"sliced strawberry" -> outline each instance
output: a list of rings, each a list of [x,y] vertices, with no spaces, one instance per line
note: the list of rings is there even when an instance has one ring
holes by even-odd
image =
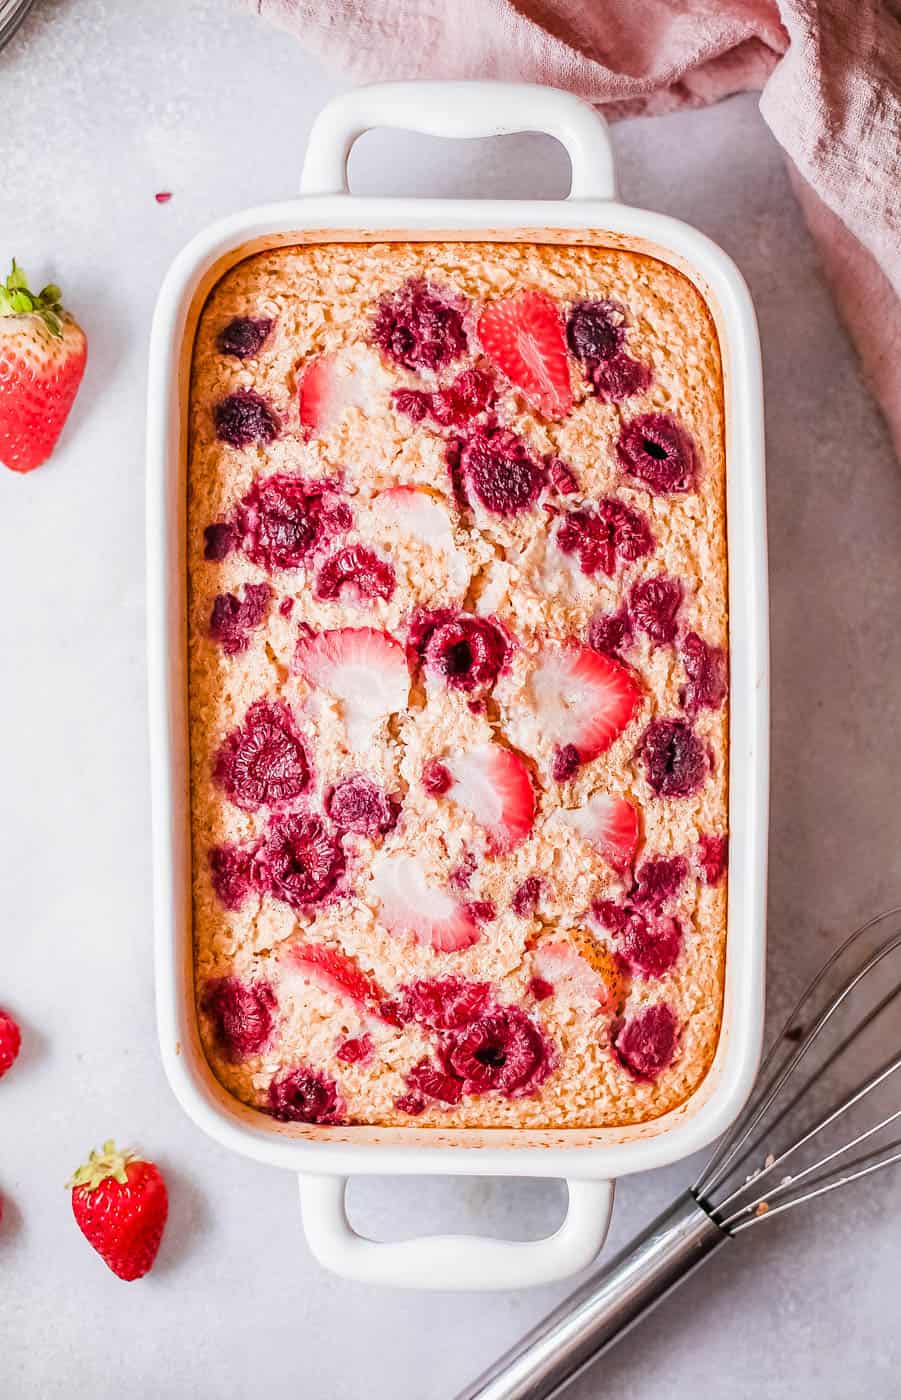
[[[386,717],[405,708],[408,702],[410,678],[403,646],[386,632],[368,628],[345,628],[326,631],[300,639],[295,655],[295,667],[312,684],[330,692],[342,701],[344,718],[352,747],[359,748],[367,742],[377,724]]]
[[[490,743],[447,760],[445,765],[454,781],[447,794],[472,814],[489,833],[489,846],[492,854],[502,854],[512,849],[527,837],[534,823],[535,798],[527,767],[520,756],[499,744]]]
[[[399,936],[411,936],[418,944],[429,945],[437,951],[450,953],[467,948],[479,940],[480,934],[478,924],[467,907],[445,891],[429,884],[422,868],[414,858],[406,855],[383,856],[373,870],[372,888],[379,905],[381,919],[390,932]]]
[[[379,1008],[385,1000],[385,994],[373,977],[365,973],[352,958],[340,950],[321,944],[297,943],[286,947],[283,956],[286,965],[323,990],[348,999],[371,1014],[379,1014]]]
[[[373,502],[373,507],[383,516],[398,526],[403,533],[434,544],[443,545],[448,549],[452,543],[451,520],[447,510],[438,497],[426,488],[408,485],[399,485],[380,493]]]
[[[623,797],[605,793],[597,793],[581,808],[571,811],[562,811],[559,818],[595,846],[615,870],[622,871],[628,868],[638,842],[639,822],[637,809]]]
[[[531,676],[531,687],[543,734],[555,745],[575,745],[583,763],[605,752],[628,724],[640,702],[640,690],[630,671],[611,658],[573,640],[545,647]]]
[[[509,299],[489,303],[478,321],[478,336],[485,353],[545,416],[554,419],[562,418],[570,411],[573,401],[563,323],[559,310],[551,298],[543,292],[521,291]]]
[[[535,950],[532,961],[534,975],[543,982],[549,983],[555,993],[597,1003],[600,1009],[611,1011],[615,1009],[616,1001],[615,988],[616,976],[606,977],[589,962],[569,941],[561,939],[541,944]]]
[[[351,406],[366,406],[374,387],[377,370],[364,359],[342,352],[321,355],[309,360],[304,366],[298,382],[299,411],[301,424],[309,436],[325,432],[336,425],[345,409]]]

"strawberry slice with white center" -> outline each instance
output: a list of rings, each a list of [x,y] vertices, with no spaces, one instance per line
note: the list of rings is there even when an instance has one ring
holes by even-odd
[[[522,842],[532,830],[535,811],[535,798],[527,766],[518,754],[498,744],[491,743],[445,760],[445,764],[454,782],[447,795],[465,808],[488,831],[490,853],[503,855]]]
[[[373,508],[382,516],[398,527],[405,535],[415,537],[444,549],[450,549],[453,545],[451,520],[447,510],[431,491],[425,488],[411,485],[399,485],[380,493],[373,502]]]
[[[340,950],[322,944],[296,943],[285,948],[281,956],[287,968],[299,974],[307,981],[324,991],[351,1001],[363,1012],[380,1017],[379,1008],[386,997],[375,980],[361,969],[355,960]]]
[[[548,418],[561,419],[571,410],[573,402],[566,342],[562,317],[554,301],[546,293],[526,290],[506,299],[489,303],[478,321],[478,336],[485,353],[516,387],[522,390],[529,402]]]
[[[385,377],[375,360],[345,351],[317,356],[306,362],[298,379],[298,389],[300,421],[308,436],[324,433],[337,424],[345,410],[350,406],[371,407],[378,379]]]
[[[530,687],[543,734],[554,745],[574,745],[582,762],[587,762],[605,752],[626,727],[639,706],[642,694],[631,672],[613,659],[573,640],[545,647],[530,678]]]
[[[628,868],[637,845],[639,830],[638,810],[622,796],[597,792],[581,809],[560,811],[560,819],[597,848],[612,867],[621,872]]]
[[[409,696],[410,677],[403,646],[387,632],[368,628],[345,628],[325,631],[299,641],[295,655],[295,667],[310,683],[331,693],[342,702],[342,712],[351,746],[356,749],[364,747],[377,725],[390,715],[406,708]]]
[[[411,855],[384,855],[373,868],[371,888],[379,906],[380,919],[393,935],[412,937],[418,944],[430,946],[438,952],[452,953],[469,947],[480,939],[480,929],[467,907],[444,890],[430,884],[420,864]]]
[[[616,1008],[622,978],[611,956],[599,948],[591,949],[586,939],[576,935],[581,951],[568,940],[556,940],[540,944],[534,951],[532,963],[535,976],[550,984],[556,993],[575,1000],[585,1000],[597,1005],[598,1010],[613,1012]]]

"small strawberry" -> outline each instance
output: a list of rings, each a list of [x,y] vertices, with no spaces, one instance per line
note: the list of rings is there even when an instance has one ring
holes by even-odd
[[[530,679],[531,690],[544,735],[554,744],[576,747],[581,762],[588,762],[606,751],[628,724],[640,703],[640,690],[630,671],[613,659],[575,641],[569,640],[544,648]]]
[[[489,303],[478,321],[478,336],[485,353],[543,414],[552,419],[560,419],[570,411],[573,401],[563,321],[553,300],[545,293],[525,290],[510,298]]]
[[[340,950],[322,944],[298,943],[286,948],[283,954],[286,965],[317,987],[338,996],[347,998],[363,1010],[378,1014],[378,1009],[385,1001],[385,994],[374,979],[360,968],[355,960]]]
[[[410,677],[404,649],[389,633],[371,628],[344,628],[325,631],[310,637],[302,637],[295,652],[295,667],[311,684],[329,692],[342,701],[342,711],[352,748],[364,747],[376,726],[388,716],[406,708],[409,695]]]
[[[151,1269],[159,1248],[168,1213],[168,1196],[164,1181],[157,1167],[128,1150],[118,1151],[113,1141],[107,1140],[100,1153],[92,1151],[87,1163],[79,1167],[67,1185],[72,1191],[73,1213],[82,1233],[112,1271],[125,1282],[139,1279]]]
[[[12,470],[25,473],[41,465],[53,451],[77,393],[85,368],[88,347],[83,331],[60,304],[61,290],[51,283],[38,294],[29,292],[25,275],[14,260],[5,284],[0,283],[0,460]]]
[[[21,1043],[21,1035],[19,1027],[15,1020],[6,1012],[0,1011],[0,1079],[8,1071],[18,1056]]]
[[[637,845],[639,831],[638,812],[625,798],[607,793],[595,793],[584,806],[575,810],[561,812],[560,819],[599,849],[601,853],[614,869],[622,871],[628,867]]]
[[[470,812],[488,832],[491,854],[507,853],[528,836],[534,822],[535,798],[527,767],[519,755],[501,745],[492,743],[447,759],[445,765],[453,780],[447,795]]]
[[[468,907],[443,890],[430,885],[419,863],[412,857],[404,855],[383,856],[373,870],[372,889],[379,906],[379,917],[390,932],[398,936],[409,936],[422,945],[429,945],[437,951],[449,953],[468,948],[480,939],[479,927]]]

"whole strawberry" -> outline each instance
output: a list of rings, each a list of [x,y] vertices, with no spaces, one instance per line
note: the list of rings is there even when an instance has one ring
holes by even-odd
[[[17,1058],[21,1043],[21,1035],[19,1027],[15,1020],[7,1013],[0,1009],[0,1079],[7,1072]]]
[[[118,1151],[113,1140],[103,1143],[102,1152],[91,1152],[88,1162],[79,1168],[67,1185],[72,1191],[73,1213],[82,1233],[112,1271],[125,1282],[139,1279],[151,1269],[159,1248],[168,1213],[168,1198],[165,1183],[157,1167],[128,1150]]]
[[[84,372],[87,355],[87,342],[83,331],[61,305],[61,290],[51,283],[37,295],[29,291],[26,277],[13,259],[12,270],[4,283],[0,283],[0,461],[16,472],[29,472],[43,463],[53,451],[77,393]]]

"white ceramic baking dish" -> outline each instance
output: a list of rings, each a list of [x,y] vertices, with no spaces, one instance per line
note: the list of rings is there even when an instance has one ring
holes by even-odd
[[[298,1172],[304,1225],[311,1248],[323,1265],[356,1279],[427,1288],[514,1288],[565,1276],[590,1263],[607,1235],[615,1178],[673,1162],[708,1143],[732,1121],[751,1087],[758,1060],[763,1019],[768,758],[768,628],[761,367],[756,321],[746,286],[733,263],[710,240],[681,222],[618,202],[607,127],[593,109],[571,95],[541,87],[488,82],[415,83],[360,88],[329,103],[312,127],[299,198],[244,211],[206,228],[179,254],[165,278],[154,317],[150,358],[147,533],[150,718],[152,759],[155,933],[159,1033],[164,1064],[173,1090],[192,1120],[221,1143],[261,1162]],[[218,1084],[204,1059],[196,1022],[192,982],[186,656],[186,431],[190,354],[198,316],[210,289],[229,267],[252,252],[275,246],[334,240],[393,239],[458,238],[628,247],[651,254],[683,271],[703,293],[715,319],[724,363],[731,661],[729,914],[722,1031],[712,1068],[689,1101],[657,1120],[628,1128],[549,1130],[455,1130],[285,1125],[239,1103]],[[565,146],[572,164],[572,191],[565,201],[517,201],[355,197],[348,192],[346,161],[355,138],[374,126],[412,129],[438,136],[470,138],[520,131],[549,132]],[[568,1214],[558,1232],[533,1243],[438,1235],[388,1244],[363,1238],[349,1225],[345,1209],[346,1178],[353,1173],[566,1177],[569,1190]]]

